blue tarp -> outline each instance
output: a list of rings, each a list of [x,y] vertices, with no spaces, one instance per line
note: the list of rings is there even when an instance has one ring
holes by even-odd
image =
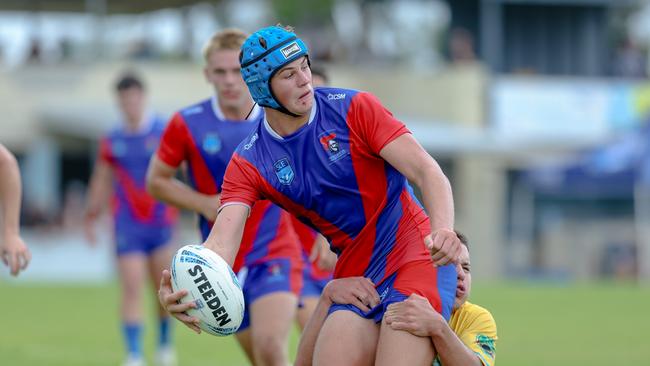
[[[532,188],[535,193],[558,198],[565,197],[575,199],[588,199],[633,198],[635,183],[650,183],[650,126],[647,122],[642,128],[626,134],[610,144],[591,150],[579,152],[577,157],[572,164],[554,165],[538,167],[522,172],[523,182]]]

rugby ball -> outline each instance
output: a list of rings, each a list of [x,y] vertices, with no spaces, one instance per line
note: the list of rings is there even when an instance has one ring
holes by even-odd
[[[181,302],[195,302],[198,306],[187,311],[187,314],[200,320],[200,328],[213,335],[220,336],[225,336],[235,333],[241,325],[244,313],[244,302],[242,290],[238,280],[231,268],[221,257],[211,250],[199,245],[188,245],[179,249],[172,259],[171,268],[171,281],[174,292],[184,289],[188,291],[187,295],[181,299]]]

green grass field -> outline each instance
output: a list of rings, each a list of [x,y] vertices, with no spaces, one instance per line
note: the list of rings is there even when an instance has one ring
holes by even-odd
[[[522,283],[490,284],[479,283],[474,285],[472,301],[491,310],[497,322],[499,338],[497,345],[497,365],[650,365],[650,353],[646,336],[650,328],[650,288],[618,283],[569,285],[557,285]],[[23,284],[0,283],[0,365],[29,365],[118,365],[124,355],[119,331],[116,285],[99,287]],[[246,365],[245,358],[232,337],[218,338],[207,335],[199,336],[179,326],[175,329],[180,365]],[[147,356],[151,356],[154,348],[155,330],[148,326],[145,332]],[[292,353],[296,349],[297,335],[292,338]],[[148,325],[153,324],[153,313],[148,311]],[[148,304],[154,306],[150,298]]]

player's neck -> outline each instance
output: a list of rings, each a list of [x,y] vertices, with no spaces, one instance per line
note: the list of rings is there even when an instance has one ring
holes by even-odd
[[[130,132],[137,132],[141,129],[144,124],[144,117],[143,115],[138,117],[136,116],[127,116],[125,120],[126,129]]]
[[[292,134],[309,121],[310,115],[309,113],[296,117],[291,116],[271,108],[265,107],[266,118],[270,127],[281,136],[284,137]]]
[[[219,100],[219,107],[225,119],[235,121],[245,120],[253,108],[254,104],[253,100],[250,100],[238,106],[224,106]]]

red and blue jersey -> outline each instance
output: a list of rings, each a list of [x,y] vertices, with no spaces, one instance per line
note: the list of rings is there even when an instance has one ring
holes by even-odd
[[[100,140],[99,159],[111,166],[114,178],[113,201],[113,211],[116,228],[133,228],[137,226],[152,227],[172,225],[176,221],[177,210],[157,201],[146,192],[146,174],[150,158],[158,145],[162,133],[164,129],[164,121],[158,117],[150,117],[142,131],[130,132],[121,127],[114,130]]]
[[[215,195],[221,192],[224,174],[229,161],[237,146],[254,130],[261,120],[262,111],[260,107],[256,106],[247,120],[229,120],[224,117],[215,98],[211,98],[177,112],[172,118],[163,134],[157,155],[160,160],[173,167],[178,167],[183,161],[187,161],[190,185],[197,191],[207,195]],[[296,236],[292,229],[289,214],[277,206],[267,201],[256,204],[246,224],[240,248],[233,267],[236,272],[244,265],[249,265],[272,258],[287,257],[299,260],[300,254]],[[213,223],[199,215],[199,225],[204,241],[208,236]]]
[[[334,274],[335,278],[355,276],[369,277],[377,284],[408,262],[431,260],[423,244],[424,237],[430,233],[429,219],[408,186],[406,178],[378,155],[389,142],[409,132],[372,94],[352,90],[333,88],[316,88],[314,105],[308,122],[291,135],[283,137],[274,132],[265,119],[237,149],[227,169],[223,184],[222,205],[241,203],[252,206],[258,199],[269,199],[293,214],[301,221],[322,233],[329,241],[332,249],[339,257]]]
[[[320,280],[331,279],[332,275],[332,271],[321,269],[315,261],[310,264],[309,257],[316,242],[318,232],[312,228],[301,222],[294,216],[292,214],[292,226],[301,244],[303,259],[306,265],[305,269],[306,273],[310,278]]]

